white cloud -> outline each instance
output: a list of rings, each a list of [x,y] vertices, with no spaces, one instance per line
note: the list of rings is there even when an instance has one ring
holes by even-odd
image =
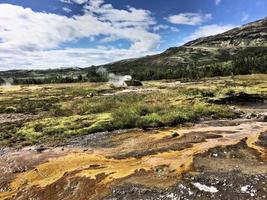
[[[71,4],[73,2],[70,0],[59,0],[60,2],[65,3]]]
[[[158,31],[162,30],[166,30],[174,32],[178,32],[181,31],[177,28],[172,26],[164,25],[161,24],[153,27],[153,31],[157,32]]]
[[[61,2],[70,4],[71,3],[84,4],[89,1],[87,0],[60,0]]]
[[[73,2],[79,4],[83,4],[87,2],[89,0],[72,0]]]
[[[244,22],[248,20],[249,19],[249,15],[247,13],[243,13],[242,16],[241,21]]]
[[[211,14],[193,13],[182,13],[175,15],[171,15],[167,18],[165,19],[171,23],[176,24],[193,25],[200,25],[204,22],[212,18],[212,16]]]
[[[88,4],[84,6],[84,8],[85,12],[90,13],[94,15],[97,15],[99,20],[102,21],[107,21],[111,22],[114,26],[119,27],[128,27],[137,26],[143,28],[147,28],[151,25],[157,24],[156,23],[154,19],[151,15],[150,11],[141,9],[136,9],[132,7],[128,7],[128,9],[126,10],[115,9],[111,4],[104,4],[104,0],[91,0]]]
[[[86,66],[96,63],[102,63],[106,60],[111,61],[118,59],[129,57],[134,57],[150,53],[159,43],[161,37],[157,34],[152,32],[154,26],[158,25],[149,11],[141,9],[137,9],[130,7],[124,10],[115,9],[111,4],[106,4],[101,0],[90,0],[84,7],[84,14],[80,16],[67,17],[49,13],[39,12],[35,12],[28,8],[7,4],[0,4],[0,71],[5,66],[15,67],[22,66],[41,66],[48,67],[48,60],[51,64],[51,67],[55,66],[59,67],[55,62],[62,63],[70,63],[71,57],[65,56],[56,56],[59,52],[63,55],[70,54],[70,50],[52,50],[59,48],[61,44],[78,40],[84,38],[92,39],[100,35],[106,37],[103,41],[108,42],[122,39],[130,42],[130,47],[127,49],[104,50],[104,55],[113,55],[112,52],[117,53],[121,56],[111,56],[106,59],[98,56],[94,56],[99,60],[92,59],[92,56],[82,52],[93,53],[93,48],[85,49],[77,49],[78,54],[87,57],[85,58],[80,57],[76,61],[78,65],[86,60]],[[101,55],[100,50],[96,48],[97,55]],[[75,54],[75,49],[71,49],[71,55]],[[65,67],[68,65],[62,65],[61,67]]]
[[[237,26],[231,25],[226,25],[210,24],[212,25],[208,25],[202,26],[196,29],[194,32],[184,39],[184,43],[203,37],[219,34],[227,31],[236,27]]]
[[[133,58],[141,56],[144,56],[143,52],[137,50],[133,50],[114,48],[99,47],[95,48],[71,48],[60,50],[49,50],[29,52],[26,51],[14,50],[7,52],[3,49],[0,49],[0,61],[6,65],[0,66],[0,71],[14,69],[37,69],[50,68],[73,67],[88,67],[92,65],[96,65],[103,64],[123,59]],[[160,53],[155,51],[146,52],[146,55]],[[3,54],[3,50],[5,53]]]
[[[63,6],[62,10],[68,13],[71,13],[72,11],[70,8],[64,7]]]
[[[218,5],[220,4],[222,0],[215,0],[215,4]]]

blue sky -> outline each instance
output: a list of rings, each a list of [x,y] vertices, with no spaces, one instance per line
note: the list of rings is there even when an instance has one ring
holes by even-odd
[[[186,42],[197,38],[220,33],[240,25],[263,18],[267,16],[267,0],[261,0],[139,0],[0,0],[0,70],[21,69],[38,69],[68,67],[86,67],[111,62],[122,59],[130,58],[159,53],[170,47],[181,45]]]

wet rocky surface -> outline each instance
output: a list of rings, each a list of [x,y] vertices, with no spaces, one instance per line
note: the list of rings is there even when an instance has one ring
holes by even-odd
[[[129,200],[140,199],[155,200],[202,199],[221,199],[234,200],[239,199],[243,200],[252,199],[267,199],[267,161],[260,161],[259,155],[255,150],[248,147],[244,139],[239,144],[222,147],[213,148],[204,153],[195,156],[192,168],[187,172],[182,174],[179,180],[172,186],[168,188],[145,187],[141,185],[126,184],[113,188],[111,193],[105,200]],[[258,169],[262,167],[262,171]]]
[[[265,148],[267,148],[267,132],[264,132],[260,134],[259,139],[257,142],[257,144]]]
[[[266,103],[266,98],[258,94],[250,94],[242,92],[238,93],[231,92],[227,94],[226,95],[225,97],[218,99],[212,100],[210,101],[214,103],[227,104],[238,104],[236,103],[243,104],[253,104],[257,103],[261,104]]]
[[[132,130],[97,133],[75,138],[71,141],[63,141],[59,144],[51,144],[51,146],[39,146],[20,149],[0,149],[0,199],[34,199],[38,200],[57,199],[94,199],[117,200],[137,200],[145,199],[149,200],[208,199],[225,199],[229,200],[242,199],[267,199],[267,124],[264,119],[266,107],[245,111],[243,118],[232,120],[220,120],[204,121],[191,126],[144,131],[138,129]],[[251,114],[251,117],[244,117],[247,114]]]
[[[259,200],[266,199],[267,191],[266,181],[267,179],[267,174],[256,175],[252,176],[248,176],[237,171],[233,171],[228,173],[202,173],[196,176],[193,176],[189,174],[185,174],[184,177],[171,187],[167,189],[153,188],[146,187],[139,185],[126,185],[118,187],[112,189],[112,194],[104,199],[107,200],[134,200],[138,199],[157,200],[177,200],[181,199],[185,200],[196,199],[202,199],[233,200],[239,199],[241,200],[245,200],[249,199],[253,200],[257,199]]]
[[[132,129],[130,130],[123,130],[109,131],[97,133],[90,134],[88,135],[71,138],[71,140],[64,141],[60,143],[52,144],[50,145],[57,147],[65,146],[65,147],[84,148],[97,148],[101,147],[110,148],[116,146],[116,143],[110,141],[110,137],[114,136],[115,135],[124,134],[130,131],[133,131],[137,129]]]

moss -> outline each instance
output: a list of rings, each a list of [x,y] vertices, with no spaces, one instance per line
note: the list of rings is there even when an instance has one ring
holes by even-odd
[[[11,106],[6,108],[3,110],[7,113],[15,113],[17,111],[16,107]]]
[[[153,113],[140,117],[137,123],[137,126],[142,128],[145,129],[151,127],[159,127],[164,125],[161,120],[161,118],[159,114],[157,113]]]
[[[96,132],[105,130],[107,125],[110,121],[110,114],[105,113],[98,115],[92,115],[80,116],[78,115],[67,117],[48,118],[27,123],[20,129],[18,130],[17,134],[25,137],[31,140],[47,140],[45,139],[51,140],[57,138],[61,138],[65,136],[81,135]]]
[[[109,130],[130,128],[137,127],[146,129],[151,127],[172,126],[187,122],[195,122],[201,118],[219,119],[222,118],[235,118],[238,114],[226,106],[222,106],[209,103],[214,99],[222,98],[231,93],[244,92],[250,94],[258,94],[267,97],[267,75],[255,74],[257,75],[213,78],[192,82],[182,83],[174,81],[155,81],[145,82],[143,88],[140,92],[118,93],[114,93],[117,89],[111,89],[105,84],[93,84],[89,83],[77,84],[59,84],[34,87],[25,86],[10,90],[2,90],[0,101],[0,113],[7,113],[5,112],[17,113],[38,114],[40,119],[30,119],[19,122],[13,122],[6,124],[1,124],[0,129],[0,145],[8,146],[14,144],[26,145],[41,142],[48,142],[56,140],[61,140],[68,137],[76,136]],[[87,96],[91,92],[96,95],[91,98]],[[110,96],[101,95],[105,93],[112,93]]]

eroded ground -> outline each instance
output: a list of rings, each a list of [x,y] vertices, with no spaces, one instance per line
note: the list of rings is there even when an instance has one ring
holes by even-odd
[[[38,199],[42,200],[65,199],[106,199],[110,200],[121,199],[129,200],[146,199],[171,199],[267,199],[267,126],[266,117],[267,108],[265,100],[258,102],[231,102],[229,106],[240,113],[239,118],[224,119],[200,118],[196,123],[189,123],[169,128],[157,128],[142,130],[137,128],[128,130],[112,130],[99,133],[87,134],[45,144],[29,145],[25,147],[2,147],[0,151],[0,199]],[[21,114],[14,113],[18,118],[11,117],[11,121],[5,121],[1,124],[37,121],[43,120],[44,114],[25,113]],[[172,87],[178,87],[173,83],[166,82],[157,87],[157,83],[147,83],[153,85],[153,88],[165,93]],[[267,84],[260,81],[257,85],[257,93],[264,97]],[[223,97],[215,96],[206,101],[223,100]],[[133,92],[128,90],[119,92],[119,94],[126,95]],[[197,82],[185,87],[200,87]],[[200,84],[203,88],[208,87],[209,81]],[[112,95],[118,95],[116,91],[107,91]],[[72,123],[80,123],[78,119]],[[249,87],[245,91],[253,89]],[[142,92],[147,92],[144,88]]]
[[[267,193],[267,173],[266,146],[262,145],[266,143],[267,123],[253,120],[245,121],[239,120],[235,126],[210,126],[204,123],[191,127],[149,131],[134,131],[114,134],[104,138],[101,142],[111,143],[108,148],[103,147],[103,143],[97,147],[97,143],[92,147],[88,146],[79,148],[73,147],[50,148],[38,154],[34,149],[25,148],[19,152],[3,152],[1,159],[1,198],[14,199],[102,199],[166,199],[193,198],[208,199],[212,197],[218,199],[264,199]],[[170,134],[175,131],[179,133],[176,138]],[[231,190],[233,196],[228,195]]]

